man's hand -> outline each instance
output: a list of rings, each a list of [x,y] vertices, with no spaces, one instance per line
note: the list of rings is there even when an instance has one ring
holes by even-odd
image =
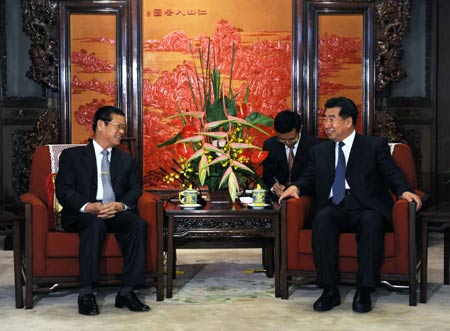
[[[95,202],[97,203],[89,203],[86,207],[86,212],[88,212],[96,214],[99,218],[104,219],[106,219],[114,217],[116,213],[124,210],[124,206],[123,203],[119,202],[112,202],[105,205],[101,204],[103,203]]]
[[[292,185],[288,187],[279,197],[278,203],[281,203],[282,200],[289,197],[299,198],[299,192],[297,186],[293,185]]]
[[[416,211],[418,211],[422,206],[422,202],[421,198],[417,195],[411,192],[407,191],[406,191],[402,194],[401,198],[407,200],[408,202],[412,202],[412,201],[416,202]]]
[[[103,204],[100,202],[96,202],[94,203],[89,203],[86,205],[85,212],[88,213],[99,214],[103,207]]]
[[[283,193],[286,188],[287,187],[283,185],[278,183],[275,183],[272,188],[273,193],[277,195],[278,197]]]

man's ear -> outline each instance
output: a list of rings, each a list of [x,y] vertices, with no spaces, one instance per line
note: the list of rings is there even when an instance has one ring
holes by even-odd
[[[97,125],[97,130],[101,131],[105,128],[106,124],[103,120],[98,120]]]

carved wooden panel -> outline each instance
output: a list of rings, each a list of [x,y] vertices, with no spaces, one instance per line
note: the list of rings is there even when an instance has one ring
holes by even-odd
[[[58,90],[58,78],[59,56],[57,35],[58,17],[58,4],[56,0],[22,0],[23,20],[23,30],[30,39],[32,43],[29,53],[32,64],[26,74],[30,78],[54,90]]]
[[[376,25],[377,33],[376,56],[375,62],[376,64],[376,91],[380,92],[398,82],[405,77],[405,72],[401,62],[403,54],[402,45],[403,40],[409,31],[410,27],[411,13],[411,0],[382,1],[378,0],[376,3]]]

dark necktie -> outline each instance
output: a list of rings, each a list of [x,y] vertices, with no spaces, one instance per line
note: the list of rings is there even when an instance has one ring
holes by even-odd
[[[345,170],[346,172],[345,157],[342,148],[345,144],[341,141],[339,143],[338,156],[338,160],[337,165],[335,171],[335,176],[332,188],[333,195],[332,198],[333,203],[338,204],[344,199],[345,195]]]
[[[289,170],[289,181],[291,181],[291,178],[292,170],[294,162],[295,155],[294,154],[294,146],[288,148],[290,149],[289,152],[288,164]]]
[[[115,200],[115,195],[113,189],[112,190],[110,171],[110,163],[108,157],[109,152],[106,149],[101,152],[103,155],[101,163],[101,176],[103,188],[103,196],[102,203],[105,204],[116,201]]]

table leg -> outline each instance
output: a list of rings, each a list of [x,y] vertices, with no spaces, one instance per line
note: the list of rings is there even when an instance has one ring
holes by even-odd
[[[167,242],[167,270],[166,281],[167,279],[166,285],[167,283],[166,296],[167,298],[171,298],[172,296],[173,277],[174,269],[174,248],[173,244],[174,226],[174,220],[170,217],[168,221]]]
[[[15,289],[15,294],[16,308],[23,308],[23,289],[22,266],[21,242],[20,220],[18,219],[14,221],[13,229],[14,233],[14,267]]]
[[[276,223],[277,224],[274,224],[274,274],[275,285],[275,297],[281,297],[280,276],[280,227],[279,218]]]
[[[421,268],[420,291],[420,302],[422,303],[426,303],[427,301],[427,269],[428,247],[428,236],[427,221],[423,219],[421,220],[422,224],[422,236],[421,259]]]
[[[450,245],[450,230],[448,227],[444,232],[444,284],[449,285],[449,273]]]

